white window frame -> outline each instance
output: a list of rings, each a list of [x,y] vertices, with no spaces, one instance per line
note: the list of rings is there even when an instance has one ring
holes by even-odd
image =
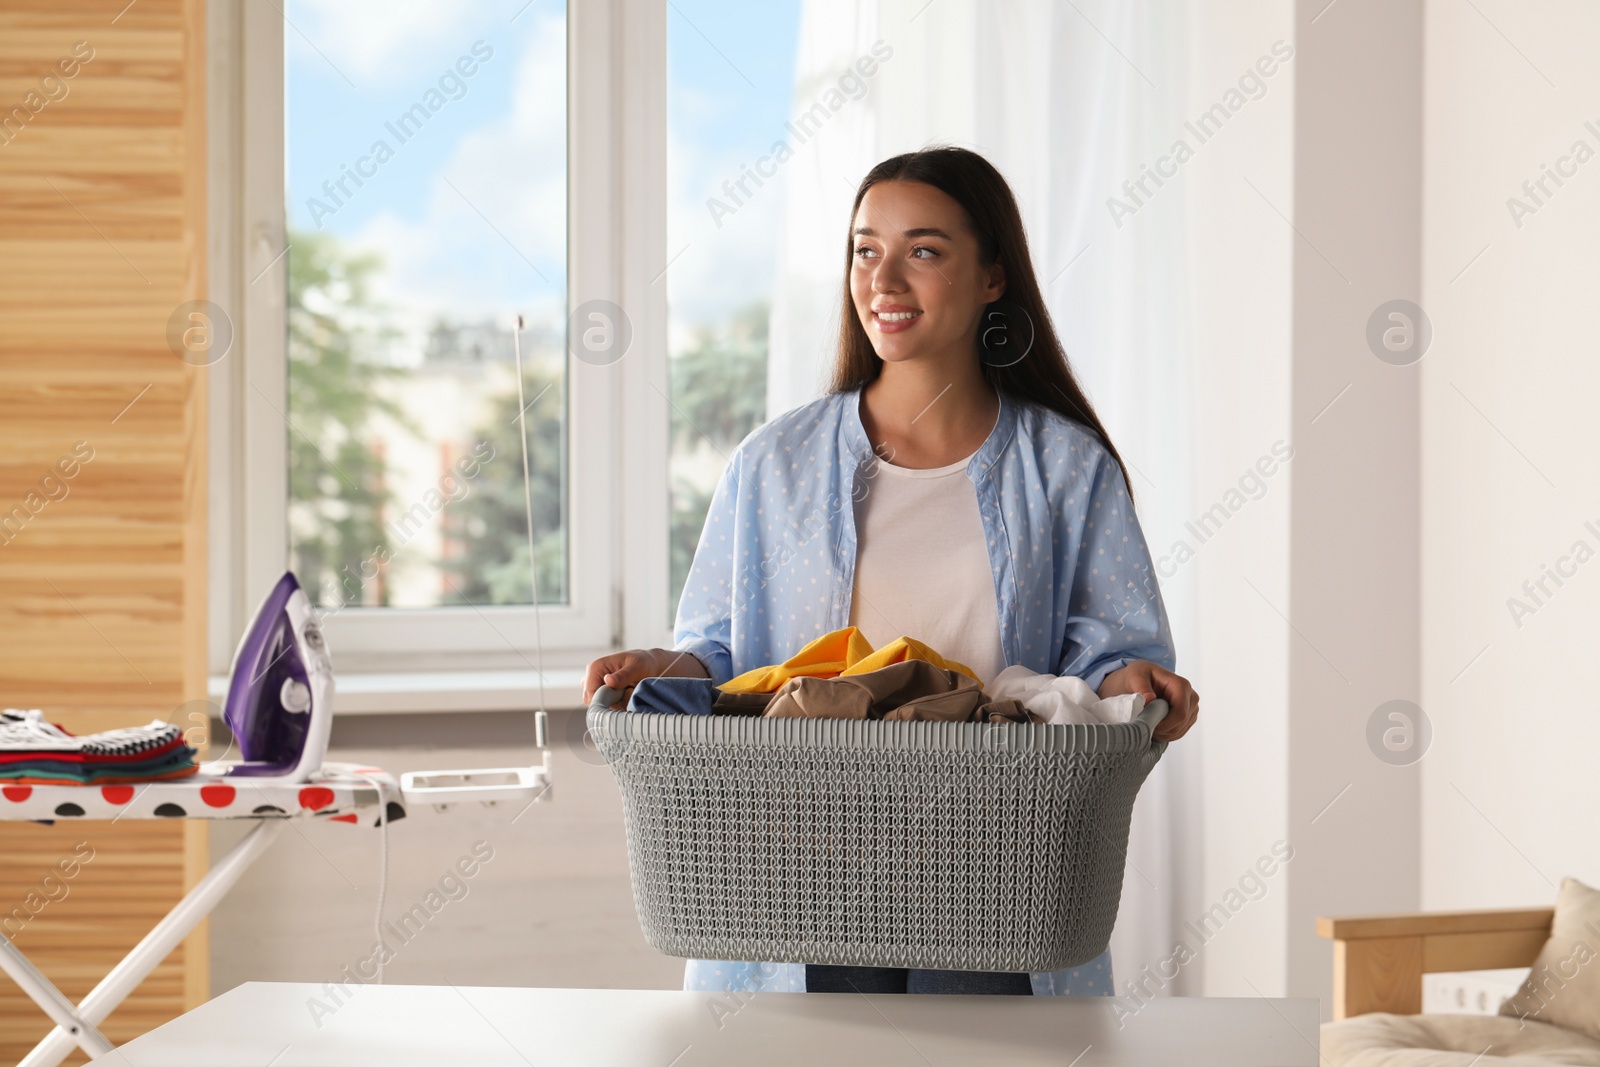
[[[576,681],[586,660],[612,649],[670,644],[666,254],[666,6],[663,0],[568,0],[568,307],[603,298],[626,308],[634,334],[624,358],[604,368],[569,359],[568,491],[569,605],[532,607],[346,608],[328,613],[325,625],[341,682],[341,711],[472,709],[528,705],[514,694],[537,687],[540,644],[550,705],[576,704]],[[210,665],[214,693],[223,688],[230,655],[252,611],[287,566],[286,307],[283,76],[284,18],[278,5],[232,0],[210,0],[208,11],[209,73],[208,204],[211,299],[234,321],[234,348],[210,370]]]

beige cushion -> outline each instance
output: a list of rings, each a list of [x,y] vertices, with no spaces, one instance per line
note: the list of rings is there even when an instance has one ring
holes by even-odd
[[[1570,1030],[1527,1019],[1490,1015],[1401,1015],[1373,1013],[1323,1025],[1320,1033],[1324,1067],[1496,1067],[1500,1065],[1551,1067],[1555,1065],[1600,1067],[1600,1043]]]
[[[1520,990],[1500,1008],[1500,1015],[1532,1019],[1570,1029],[1600,1041],[1600,892],[1570,877],[1563,880],[1554,911],[1551,935],[1539,954]]]

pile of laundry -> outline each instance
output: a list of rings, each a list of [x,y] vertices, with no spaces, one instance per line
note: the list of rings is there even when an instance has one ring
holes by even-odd
[[[704,678],[653,677],[639,681],[627,706],[630,711],[698,715],[721,714],[752,716],[866,719],[902,721],[993,722],[1063,724],[1128,722],[1143,709],[1143,697],[1136,694],[1100,699],[1081,678],[1041,674],[1016,665],[1001,672],[986,689],[968,666],[944,657],[920,641],[904,636],[876,651],[853,625],[815,639],[783,663],[748,671],[719,686]]]
[[[76,736],[43,718],[42,711],[8,709],[0,713],[0,780],[35,785],[94,785],[132,783],[180,778],[197,773],[196,750],[185,743],[179,726],[156,720],[147,725]]]

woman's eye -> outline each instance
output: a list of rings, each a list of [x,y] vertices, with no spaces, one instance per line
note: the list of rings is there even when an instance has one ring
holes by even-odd
[[[940,253],[935,249],[928,246],[914,246],[911,253],[914,258],[929,259],[938,257]],[[860,258],[877,257],[877,251],[869,246],[858,246],[854,251],[854,255]]]

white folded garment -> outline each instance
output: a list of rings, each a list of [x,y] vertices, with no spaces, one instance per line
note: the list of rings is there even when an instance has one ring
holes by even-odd
[[[1081,678],[1037,673],[1021,666],[1011,666],[1002,671],[984,691],[993,700],[1016,699],[1050,725],[1112,723],[1130,722],[1144,707],[1144,697],[1140,694],[1128,694],[1102,699]]]

